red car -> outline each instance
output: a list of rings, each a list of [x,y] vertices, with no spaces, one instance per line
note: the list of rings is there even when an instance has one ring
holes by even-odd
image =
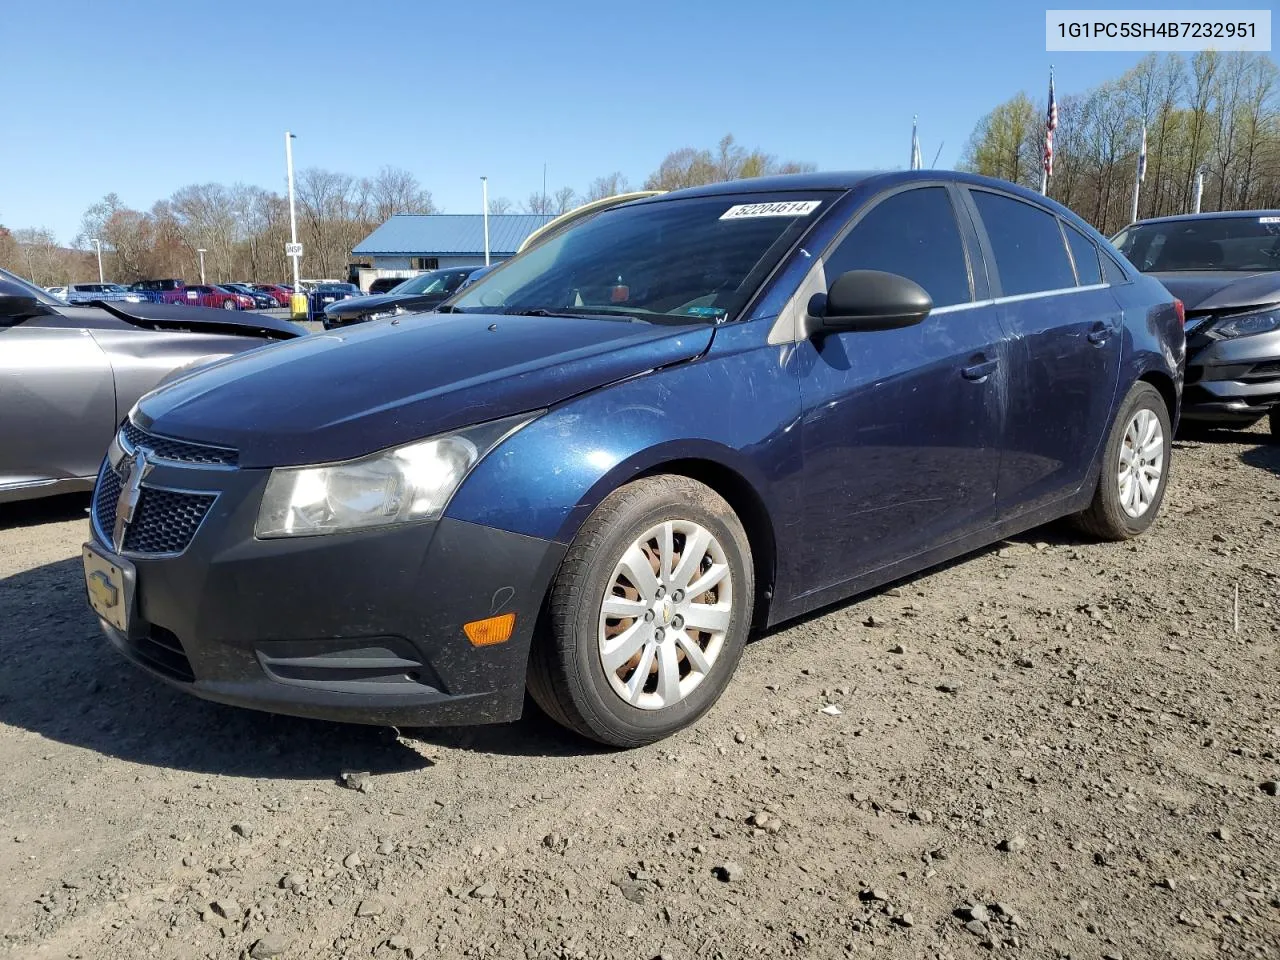
[[[290,287],[284,285],[270,284],[251,284],[253,289],[270,296],[275,300],[278,305],[286,307],[290,305],[290,300],[292,291]]]
[[[178,301],[190,305],[195,305],[232,310],[245,310],[254,309],[255,303],[251,297],[221,287],[209,285],[189,285],[185,287],[183,300]]]

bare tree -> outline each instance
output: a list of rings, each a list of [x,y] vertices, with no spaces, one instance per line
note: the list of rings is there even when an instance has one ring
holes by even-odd
[[[554,195],[554,203],[553,208],[550,212],[561,214],[565,213],[574,208],[577,203],[577,195],[573,188],[569,187],[561,187]]]
[[[509,213],[514,209],[514,205],[510,199],[504,196],[489,199],[489,213],[492,215],[499,215]]]

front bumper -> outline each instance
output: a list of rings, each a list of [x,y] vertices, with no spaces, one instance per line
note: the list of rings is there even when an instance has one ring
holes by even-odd
[[[1182,416],[1184,420],[1228,424],[1249,424],[1264,416],[1280,403],[1280,331],[1226,340],[1214,340],[1204,335],[1194,336],[1189,344],[1186,382],[1184,387]]]
[[[255,540],[252,528],[268,472],[156,465],[143,486],[218,494],[187,548],[177,556],[122,555],[134,569],[133,606],[126,634],[102,621],[106,636],[121,653],[152,674],[196,696],[228,704],[293,715],[350,722],[412,726],[499,722],[517,718],[522,710],[528,652],[545,591],[565,551],[561,545],[452,519],[337,535],[269,540]],[[507,643],[474,647],[463,633],[463,623],[511,612],[516,626]],[[102,530],[94,523],[94,548],[115,556]]]

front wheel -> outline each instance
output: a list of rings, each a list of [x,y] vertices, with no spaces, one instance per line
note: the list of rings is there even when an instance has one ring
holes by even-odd
[[[1149,383],[1138,381],[1130,390],[1120,408],[1107,439],[1098,486],[1090,506],[1074,518],[1078,526],[1086,532],[1104,540],[1127,540],[1142,534],[1155,520],[1163,498],[1169,473],[1172,434],[1169,411],[1159,391]]]
[[[612,746],[633,747],[659,740],[694,722],[717,701],[737,666],[750,626],[755,593],[750,545],[742,523],[727,502],[711,489],[687,477],[666,475],[642,479],[621,487],[600,504],[575,537],[553,585],[544,622],[530,659],[528,685],[533,698],[555,721],[592,739]]]
[[[228,299],[224,300],[222,306],[224,310],[236,310],[237,308],[235,301]]]

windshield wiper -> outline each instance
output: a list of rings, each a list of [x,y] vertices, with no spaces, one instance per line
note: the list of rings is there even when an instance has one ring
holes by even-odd
[[[554,311],[541,307],[536,307],[532,308],[515,308],[501,311],[506,315],[513,315],[547,317],[574,318],[586,316],[586,314],[561,311]]]

